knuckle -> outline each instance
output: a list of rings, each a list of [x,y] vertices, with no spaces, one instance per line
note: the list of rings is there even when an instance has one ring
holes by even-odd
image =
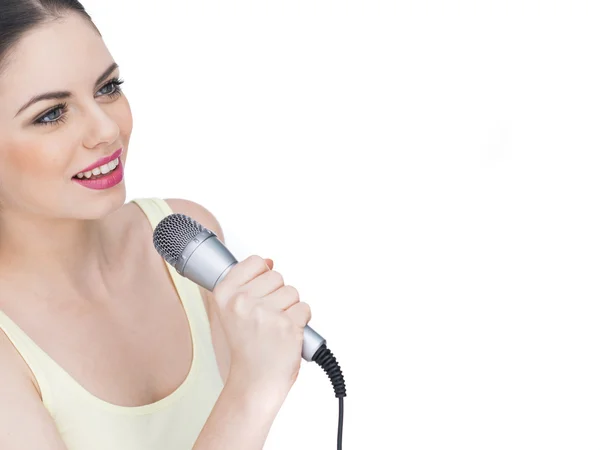
[[[230,299],[228,303],[228,308],[232,311],[239,314],[247,311],[250,306],[252,305],[252,301],[249,295],[245,292],[238,292],[233,295]]]
[[[303,302],[300,302],[299,304],[301,308],[301,310],[302,316],[304,320],[310,320],[312,316],[312,312],[310,307],[307,303]]]
[[[266,326],[268,325],[270,321],[273,314],[273,312],[266,308],[264,304],[258,303],[254,309],[256,318],[261,325]]]
[[[287,332],[293,328],[293,322],[286,317],[282,316],[278,316],[276,320],[275,321],[275,325],[279,330],[283,332]]]
[[[280,285],[282,285],[284,284],[284,280],[283,275],[279,272],[275,271],[271,271],[270,274],[270,275],[273,279],[276,282]]]
[[[253,254],[247,258],[247,261],[252,265],[262,265],[266,264],[266,261],[261,257],[259,255]]]
[[[273,321],[273,311],[268,309],[262,303],[257,303],[252,310],[252,317],[255,322],[262,328],[268,328]]]
[[[299,298],[299,294],[298,290],[294,286],[288,285],[287,284],[286,289],[287,291],[289,296],[294,299],[298,300]]]
[[[232,297],[232,301],[236,303],[246,302],[250,300],[250,295],[248,292],[244,291],[237,291]]]

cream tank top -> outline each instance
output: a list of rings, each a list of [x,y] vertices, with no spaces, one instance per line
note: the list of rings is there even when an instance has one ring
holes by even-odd
[[[6,315],[0,310],[0,328],[8,337],[30,368],[39,384],[44,405],[54,419],[57,428],[69,450],[191,450],[223,387],[214,352],[208,319],[200,292],[197,285],[178,274],[174,268],[165,262],[187,316],[193,341],[193,358],[190,371],[181,385],[170,395],[154,403],[135,407],[125,407],[109,403],[93,395],[85,389],[39,347]],[[144,211],[153,229],[161,219],[172,212],[168,204],[160,198],[141,198],[132,200]]]

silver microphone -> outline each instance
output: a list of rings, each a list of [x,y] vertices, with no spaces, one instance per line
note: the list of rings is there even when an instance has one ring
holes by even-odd
[[[212,292],[217,285],[235,265],[238,261],[218,238],[216,234],[185,214],[175,213],[167,216],[160,221],[155,228],[153,236],[154,245],[159,254],[181,275]],[[326,343],[325,339],[307,325],[304,329],[302,356],[306,361],[312,361],[316,351]]]

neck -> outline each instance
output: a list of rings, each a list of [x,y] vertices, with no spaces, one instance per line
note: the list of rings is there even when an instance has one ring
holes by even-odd
[[[114,273],[114,259],[107,239],[109,235],[105,219],[88,220],[48,218],[3,212],[0,217],[0,279],[9,277],[15,281],[19,280],[27,286],[38,286],[46,289],[50,286],[56,287],[57,292],[72,291],[83,293],[92,293],[107,292],[111,269]]]

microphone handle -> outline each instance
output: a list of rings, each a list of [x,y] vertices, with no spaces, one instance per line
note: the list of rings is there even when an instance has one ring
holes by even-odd
[[[228,249],[213,233],[208,235],[198,236],[187,246],[177,264],[176,270],[185,277],[204,287],[212,292],[216,286],[238,262]],[[306,325],[304,329],[302,352],[302,358],[309,362],[313,361],[316,352],[326,344],[326,340],[310,327]],[[219,269],[226,266],[225,270]],[[216,272],[222,270],[221,274]]]

